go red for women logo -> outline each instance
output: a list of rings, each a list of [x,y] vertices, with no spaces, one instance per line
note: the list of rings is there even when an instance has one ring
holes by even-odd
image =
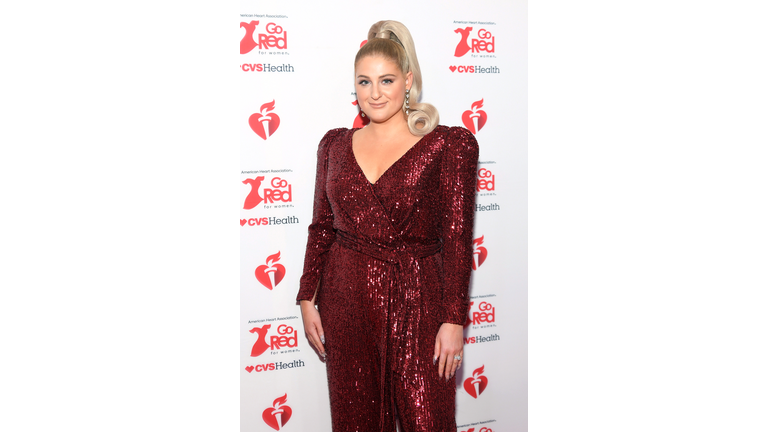
[[[280,250],[276,253],[267,257],[265,264],[257,267],[255,271],[255,276],[260,283],[270,290],[274,288],[281,282],[284,277],[286,272],[285,267],[277,262],[280,258]]]
[[[495,191],[495,175],[491,170],[484,168],[480,168],[477,173],[476,192],[489,191]]]
[[[483,264],[487,257],[488,253],[487,249],[481,245],[483,244],[484,240],[484,236],[473,240],[473,252],[472,269],[476,270]]]
[[[489,302],[481,301],[476,310],[472,311],[472,307],[475,302],[470,302],[470,310],[464,325],[465,328],[471,325],[490,324],[495,322],[495,307]]]
[[[473,27],[467,27],[463,28],[458,28],[453,31],[462,37],[455,48],[454,57],[461,57],[470,52],[477,54],[486,53],[486,54],[495,52],[495,36],[489,31],[483,28],[479,29],[477,32],[473,33]]]
[[[491,428],[483,427],[476,432],[493,432],[493,430]],[[463,432],[475,432],[475,428],[471,428],[465,431],[460,431]]]
[[[266,424],[275,430],[279,431],[290,419],[292,414],[292,409],[286,404],[287,400],[287,392],[284,396],[278,398],[273,401],[273,406],[268,408],[263,411],[262,416],[263,419]]]
[[[263,50],[277,49],[278,50],[285,50],[288,48],[287,33],[282,27],[274,23],[268,23],[264,28],[263,32],[256,32],[259,21],[251,21],[248,23],[244,22],[240,22],[240,27],[245,29],[246,33],[241,40],[240,45],[240,50],[241,54],[246,54],[250,52],[255,48]]]
[[[272,324],[267,324],[260,327],[255,327],[248,332],[257,335],[257,339],[252,348],[251,357],[257,357],[261,355],[269,349],[270,351],[279,350],[285,348],[296,348],[298,345],[297,331],[291,326],[285,324],[281,324],[276,328],[277,335],[268,336],[268,332],[271,328]]]
[[[260,112],[252,114],[249,118],[249,124],[252,130],[260,137],[265,140],[269,137],[273,135],[280,125],[280,118],[276,113],[271,112],[275,107],[275,99],[272,102],[263,104],[260,109]]]
[[[244,200],[243,209],[248,210],[252,209],[262,203],[266,204],[285,203],[292,202],[292,186],[287,180],[280,177],[274,177],[262,187],[265,177],[263,176],[258,176],[252,179],[248,178],[241,183],[251,186],[251,190]]]
[[[487,113],[479,108],[482,108],[484,99],[473,102],[470,110],[465,111],[462,116],[462,120],[467,129],[469,129],[473,134],[477,134],[484,126],[487,120]]]
[[[472,376],[468,378],[464,381],[463,386],[469,395],[476,399],[477,399],[479,395],[483,393],[486,388],[488,384],[488,378],[482,375],[484,371],[484,365],[479,368],[474,370]]]

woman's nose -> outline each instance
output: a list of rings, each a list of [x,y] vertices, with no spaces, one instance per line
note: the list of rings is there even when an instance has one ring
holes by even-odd
[[[382,95],[378,86],[374,84],[371,89],[371,95],[373,99],[377,99]]]

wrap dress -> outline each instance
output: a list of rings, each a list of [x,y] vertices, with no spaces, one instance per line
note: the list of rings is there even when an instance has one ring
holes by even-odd
[[[433,364],[436,335],[442,323],[463,324],[468,314],[478,145],[474,136],[465,128],[439,126],[414,145],[372,184],[368,181],[356,160],[352,148],[352,135],[358,129],[335,129],[328,132],[318,146],[313,218],[310,225],[304,266],[297,300],[311,300],[315,294],[324,332],[333,432],[394,432],[397,418],[404,432],[455,432],[455,379],[439,379],[437,366]]]

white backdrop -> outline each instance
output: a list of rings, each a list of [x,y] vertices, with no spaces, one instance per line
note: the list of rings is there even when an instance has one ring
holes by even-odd
[[[241,107],[238,122],[241,129],[241,318],[241,431],[330,431],[330,419],[325,368],[303,334],[299,309],[295,301],[311,215],[317,143],[329,128],[353,126],[358,119],[353,86],[353,59],[371,24],[384,18],[403,22],[413,35],[423,75],[422,101],[436,105],[443,125],[468,127],[475,134],[480,146],[475,234],[476,267],[471,282],[472,305],[465,330],[465,360],[457,378],[457,432],[514,432],[527,430],[527,1],[435,2],[428,4],[394,0],[377,6],[347,1],[315,3],[242,1],[240,20],[241,53],[238,66],[241,77]]]

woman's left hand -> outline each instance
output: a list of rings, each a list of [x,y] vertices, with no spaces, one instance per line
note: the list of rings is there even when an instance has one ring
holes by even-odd
[[[443,323],[440,328],[437,335],[436,340],[433,363],[438,363],[438,373],[440,377],[444,377],[447,380],[454,376],[455,372],[461,365],[463,354],[463,326],[458,324]],[[454,358],[459,355],[459,359]]]

